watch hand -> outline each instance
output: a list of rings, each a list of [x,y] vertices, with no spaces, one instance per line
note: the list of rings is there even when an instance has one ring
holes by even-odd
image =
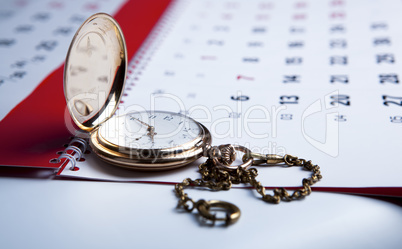
[[[151,137],[153,143],[154,141],[154,135],[158,134],[155,132],[155,128],[152,126],[144,122],[137,118],[135,118],[131,116],[131,120],[136,120],[141,123],[141,124],[147,126],[147,128],[148,126],[147,131],[150,131],[146,134]]]
[[[150,136],[151,136],[152,142],[154,142],[154,135],[158,133],[155,133],[154,131],[154,127],[153,126],[149,126],[147,130],[150,132],[146,134]]]

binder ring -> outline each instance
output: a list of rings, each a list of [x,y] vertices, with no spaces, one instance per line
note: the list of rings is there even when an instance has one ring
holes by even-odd
[[[73,145],[68,146],[64,151],[63,154],[67,153],[68,150],[71,150],[77,153],[77,158],[75,159],[80,160],[82,157],[82,151],[77,147]]]
[[[58,160],[59,163],[61,159],[65,158],[71,162],[72,163],[72,167],[71,165],[70,170],[74,170],[74,169],[76,165],[76,158],[70,154],[63,153],[63,154],[59,156],[57,160]]]
[[[87,150],[87,143],[84,139],[75,137],[77,138],[72,139],[71,141],[58,158],[51,159],[49,163],[60,163],[61,159],[65,158],[66,160],[70,161],[72,165],[69,170],[73,170],[75,169],[77,164],[77,160],[79,160],[83,157],[83,153]],[[82,149],[74,145],[71,144],[76,143],[82,145]],[[76,156],[66,153],[69,151],[74,151]]]
[[[77,137],[73,139],[72,140],[70,143],[70,144],[77,143],[81,144],[83,147],[82,152],[81,150],[82,155],[87,149],[87,143],[84,139],[80,138],[77,138]]]

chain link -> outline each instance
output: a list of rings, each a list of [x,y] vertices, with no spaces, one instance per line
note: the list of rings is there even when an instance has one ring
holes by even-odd
[[[250,184],[262,196],[262,200],[266,202],[277,204],[282,200],[287,201],[297,200],[303,198],[311,193],[311,186],[320,180],[322,177],[319,166],[314,164],[310,161],[289,155],[286,155],[280,159],[276,156],[270,155],[262,155],[252,154],[253,158],[257,155],[257,160],[254,161],[253,165],[257,165],[262,164],[262,160],[264,160],[266,164],[284,163],[289,166],[298,166],[304,169],[313,172],[311,176],[302,180],[302,187],[294,191],[290,194],[285,188],[275,188],[273,191],[273,195],[266,193],[266,188],[255,178],[258,176],[258,172],[256,168],[244,168],[239,166],[234,170],[224,170],[217,167],[210,158],[206,162],[199,165],[199,171],[202,178],[194,180],[187,178],[182,182],[175,185],[175,192],[179,199],[177,208],[182,208],[188,212],[192,212],[194,208],[198,208],[199,205],[208,205],[208,203],[203,200],[196,202],[187,195],[184,191],[184,189],[190,186],[195,187],[205,187],[215,191],[222,190],[229,190],[233,184],[241,184],[239,183]],[[249,158],[243,158],[244,161]]]

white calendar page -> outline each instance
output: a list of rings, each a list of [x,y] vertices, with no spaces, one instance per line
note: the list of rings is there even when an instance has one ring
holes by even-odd
[[[111,1],[113,0],[95,1],[86,0],[82,1],[67,1],[45,0],[40,1],[28,0],[7,0],[1,1],[0,14],[0,116],[0,121],[19,103],[31,93],[40,82],[63,63],[69,46],[73,36],[80,25],[91,15],[98,12],[106,12],[113,15],[126,0]]]
[[[396,159],[401,150],[402,106],[402,96],[400,78],[401,39],[402,31],[399,27],[401,20],[402,2],[395,0],[381,1],[311,0],[307,1],[218,1],[179,1],[165,33],[160,35],[156,48],[143,57],[139,65],[133,60],[130,67],[126,90],[119,109],[120,114],[137,109],[153,109],[184,113],[204,124],[212,133],[213,145],[232,143],[246,146],[256,152],[295,155],[312,161],[322,167],[323,179],[316,185],[323,187],[397,187],[402,185],[402,169]],[[167,172],[149,173],[130,172],[108,166],[94,156],[88,156],[87,162],[78,163],[79,171],[64,170],[61,176],[130,181],[180,182],[185,177],[198,178],[197,167],[203,158],[185,168]],[[280,166],[259,167],[259,179],[267,186],[299,186],[302,178],[310,175],[298,169],[286,169]]]

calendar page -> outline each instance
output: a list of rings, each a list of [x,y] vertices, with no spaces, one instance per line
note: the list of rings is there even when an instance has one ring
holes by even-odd
[[[162,110],[186,114],[200,122],[211,131],[214,145],[231,143],[249,147],[252,151],[267,154],[289,154],[308,159],[321,166],[323,178],[316,186],[325,187],[402,187],[402,168],[397,159],[401,149],[402,109],[402,96],[400,80],[400,61],[402,49],[402,31],[399,27],[401,22],[402,2],[398,0],[369,0],[249,1],[201,1],[177,1],[156,41],[147,52],[138,56],[131,62],[124,96],[119,107],[119,115],[135,110]],[[187,177],[198,178],[197,165],[206,159],[201,159],[182,169],[155,173],[133,172],[108,166],[93,155],[89,155],[86,162],[78,163],[78,171],[63,170],[62,176],[124,181],[139,181],[178,182]],[[308,173],[301,170],[279,166],[260,166],[258,178],[267,186],[297,186]]]

